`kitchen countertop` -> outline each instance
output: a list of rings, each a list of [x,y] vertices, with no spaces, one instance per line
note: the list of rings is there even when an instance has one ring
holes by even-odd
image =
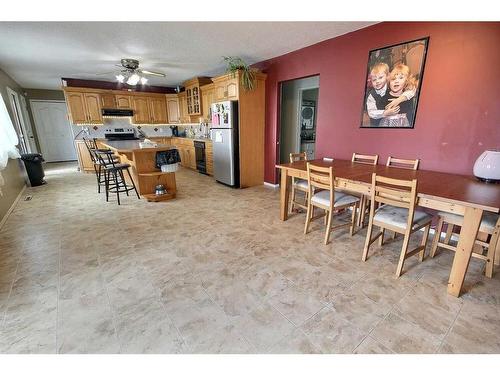
[[[158,147],[144,148],[140,148],[141,140],[128,140],[110,141],[104,140],[100,142],[109,148],[118,152],[153,152],[167,150],[175,148],[174,146],[158,144]]]

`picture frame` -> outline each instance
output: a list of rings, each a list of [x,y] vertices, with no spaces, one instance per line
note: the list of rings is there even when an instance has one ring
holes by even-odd
[[[360,128],[385,129],[389,128],[414,129],[429,42],[429,36],[372,50],[369,50],[365,86],[361,115]]]

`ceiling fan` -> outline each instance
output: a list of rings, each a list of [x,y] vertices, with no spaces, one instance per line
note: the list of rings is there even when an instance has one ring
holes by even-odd
[[[163,73],[151,71],[139,68],[139,61],[135,59],[121,59],[120,64],[115,64],[122,69],[115,76],[118,82],[123,83],[127,83],[128,85],[135,86],[140,82],[142,84],[146,84],[148,80],[144,75],[149,75],[161,77],[167,76]],[[108,72],[97,74],[100,75],[109,74],[114,72]]]

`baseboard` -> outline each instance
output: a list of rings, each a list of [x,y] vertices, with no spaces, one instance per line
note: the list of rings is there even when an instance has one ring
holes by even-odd
[[[25,184],[22,189],[16,198],[13,203],[4,216],[0,222],[0,230],[1,230],[3,226],[19,201],[21,198],[25,191],[27,186]]]
[[[266,182],[264,182],[264,186],[269,187],[275,189],[279,188],[279,184],[273,184]]]

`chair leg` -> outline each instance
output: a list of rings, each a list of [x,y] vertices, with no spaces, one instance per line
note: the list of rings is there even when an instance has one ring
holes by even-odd
[[[487,260],[485,272],[486,277],[492,278],[493,274],[493,271],[495,263],[495,259],[498,254],[495,253],[499,251],[498,247],[500,243],[500,228],[497,226],[494,231],[490,238],[487,254]]]
[[[397,237],[397,232],[394,231],[392,236],[392,240],[395,240]]]
[[[442,231],[442,229],[444,222],[443,218],[440,217],[437,224],[431,248],[430,257],[432,258],[435,256],[440,238]]]
[[[449,242],[451,238],[453,232],[454,226],[453,224],[448,223],[447,226],[446,234],[444,242],[445,244],[449,244]]]
[[[140,199],[140,197],[137,190],[136,186],[132,177],[128,168],[126,170],[132,184],[134,190],[136,194],[138,199]]]
[[[370,216],[367,232],[366,237],[365,244],[362,257],[362,261],[366,261],[367,259],[369,248],[371,244],[371,239],[373,228],[373,222],[372,213]]]
[[[352,209],[351,223],[350,230],[350,235],[353,236],[357,220],[357,214],[358,202],[352,206]]]
[[[306,220],[304,230],[304,234],[307,234],[309,230],[309,225],[311,220],[311,216],[313,212],[313,210],[311,206],[310,202],[308,202],[306,216]]]
[[[429,234],[430,230],[430,226],[431,224],[429,222],[428,226],[425,227],[424,232],[421,243],[422,248],[423,247],[419,254],[419,260],[422,262],[424,260],[425,256],[425,252]]]
[[[118,173],[116,170],[114,171],[113,172],[115,180],[116,195],[117,197],[118,205],[120,205],[120,194],[119,196],[120,183],[118,179]]]
[[[361,204],[360,215],[360,227],[363,228],[365,224],[364,225],[366,212],[367,198],[363,196],[363,200]]]
[[[104,171],[105,184],[106,202],[110,201],[109,200],[109,173],[111,173],[107,170]]]
[[[396,277],[400,277],[404,265],[404,261],[405,261],[410,239],[410,232],[408,229],[405,234],[399,261],[398,264],[396,273]]]
[[[380,232],[381,234],[379,238],[379,246],[383,246],[384,238],[385,230],[384,228],[380,228]]]
[[[296,194],[295,188],[293,184],[292,183],[291,191],[291,195],[290,193],[291,198],[290,211],[290,213],[293,213],[295,204]]]
[[[324,244],[326,245],[328,244],[331,231],[331,224],[333,212],[332,212],[333,210],[332,209],[327,211],[327,220],[326,231],[325,235]],[[326,212],[325,213],[326,215]]]

